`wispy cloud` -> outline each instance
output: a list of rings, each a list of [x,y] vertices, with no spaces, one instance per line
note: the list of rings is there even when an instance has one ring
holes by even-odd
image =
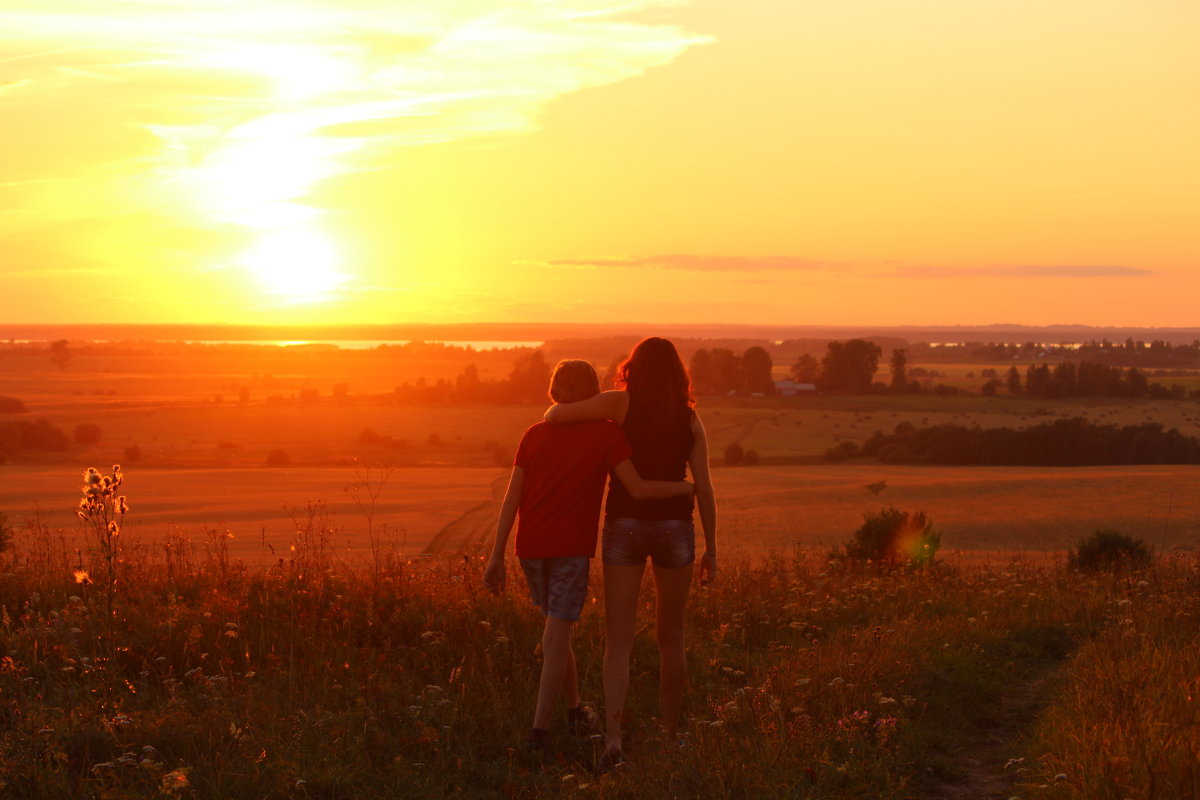
[[[904,277],[923,278],[970,278],[981,277],[988,278],[1003,277],[1052,278],[1134,277],[1154,275],[1154,271],[1141,268],[1118,265],[989,265],[976,267],[910,266],[898,268],[894,274]]]
[[[628,12],[678,5],[677,0],[459,0],[454,2],[353,0],[42,0],[0,8],[0,111],[21,124],[0,128],[0,151],[24,154],[3,176],[30,189],[14,200],[30,214],[7,220],[0,235],[36,215],[41,222],[147,209],[200,227],[230,225],[257,232],[307,224],[322,212],[309,197],[315,185],[335,175],[386,165],[392,149],[482,136],[533,131],[548,103],[567,94],[628,79],[671,61],[706,38],[666,25],[634,20]]]
[[[543,266],[588,269],[619,268],[648,268],[705,272],[809,271],[837,269],[838,265],[791,256],[731,256],[688,254],[666,254],[662,255],[628,256],[609,256],[601,257],[556,259],[538,262],[524,262]]]

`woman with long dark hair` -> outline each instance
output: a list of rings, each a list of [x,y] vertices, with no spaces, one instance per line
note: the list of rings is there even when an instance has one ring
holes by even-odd
[[[603,532],[602,551],[606,625],[606,643],[603,673],[606,726],[606,764],[613,765],[623,760],[621,720],[628,688],[640,586],[647,558],[652,564],[656,595],[656,632],[660,655],[661,723],[669,733],[678,729],[686,679],[684,633],[685,611],[695,563],[695,539],[692,498],[634,499],[618,481],[610,481]],[[694,407],[689,377],[675,346],[668,340],[653,336],[640,342],[617,370],[616,390],[604,392],[581,402],[551,406],[545,415],[549,422],[573,422],[610,418],[622,425],[633,452],[632,460],[641,476],[648,480],[683,480],[689,467],[706,546],[700,562],[700,582],[705,585],[716,577],[716,506],[709,468],[707,435]]]

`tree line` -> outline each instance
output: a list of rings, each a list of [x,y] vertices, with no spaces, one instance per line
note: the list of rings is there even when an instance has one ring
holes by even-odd
[[[1094,424],[1080,417],[1052,421],[1021,429],[1005,427],[984,429],[947,424],[918,429],[910,423],[900,423],[890,435],[878,431],[857,450],[844,442],[826,456],[835,460],[860,455],[886,463],[909,464],[1021,466],[1079,466],[1157,464],[1200,464],[1200,441],[1173,428],[1167,430],[1159,422],[1123,426]]]
[[[1125,368],[1091,362],[1064,361],[1054,365],[1042,363],[1027,365],[1023,375],[1016,365],[1009,367],[1003,382],[994,377],[982,385],[982,393],[993,396],[1002,384],[1010,394],[1025,394],[1051,399],[1073,397],[1139,398],[1169,399],[1187,397],[1187,388],[1178,383],[1167,386],[1150,380],[1145,373],[1134,367]]]

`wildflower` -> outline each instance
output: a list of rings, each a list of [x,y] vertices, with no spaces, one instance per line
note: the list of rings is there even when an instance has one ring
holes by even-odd
[[[79,569],[73,571],[74,579],[77,584],[86,585],[92,583],[89,575],[86,570],[77,570]]]
[[[160,783],[160,790],[163,794],[172,795],[181,793],[190,786],[188,775],[191,769],[190,767],[185,767],[176,769],[162,776]]]

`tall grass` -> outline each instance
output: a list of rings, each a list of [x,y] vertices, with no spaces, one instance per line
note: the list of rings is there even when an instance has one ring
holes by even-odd
[[[520,574],[509,575],[510,594],[497,598],[481,590],[479,556],[345,564],[321,541],[319,508],[297,516],[298,549],[265,570],[230,562],[219,535],[198,543],[177,539],[163,546],[125,542],[112,614],[72,580],[78,557],[35,520],[18,525],[0,574],[0,796],[51,798],[207,798],[576,797],[923,798],[939,784],[965,779],[961,766],[963,732],[996,726],[1005,695],[1051,673],[1045,711],[1028,739],[1014,739],[1012,755],[1026,757],[1013,794],[1066,798],[1196,796],[1197,564],[1177,556],[1153,570],[1126,576],[1086,575],[1018,560],[966,570],[938,565],[916,572],[846,569],[805,552],[723,566],[719,582],[694,593],[689,614],[689,717],[684,738],[663,736],[656,727],[657,655],[648,600],[633,657],[627,766],[605,775],[594,773],[598,742],[552,731],[550,756],[534,760],[518,749],[531,721],[539,669],[541,621],[524,596]],[[603,643],[598,568],[575,642],[584,694],[598,704]]]

